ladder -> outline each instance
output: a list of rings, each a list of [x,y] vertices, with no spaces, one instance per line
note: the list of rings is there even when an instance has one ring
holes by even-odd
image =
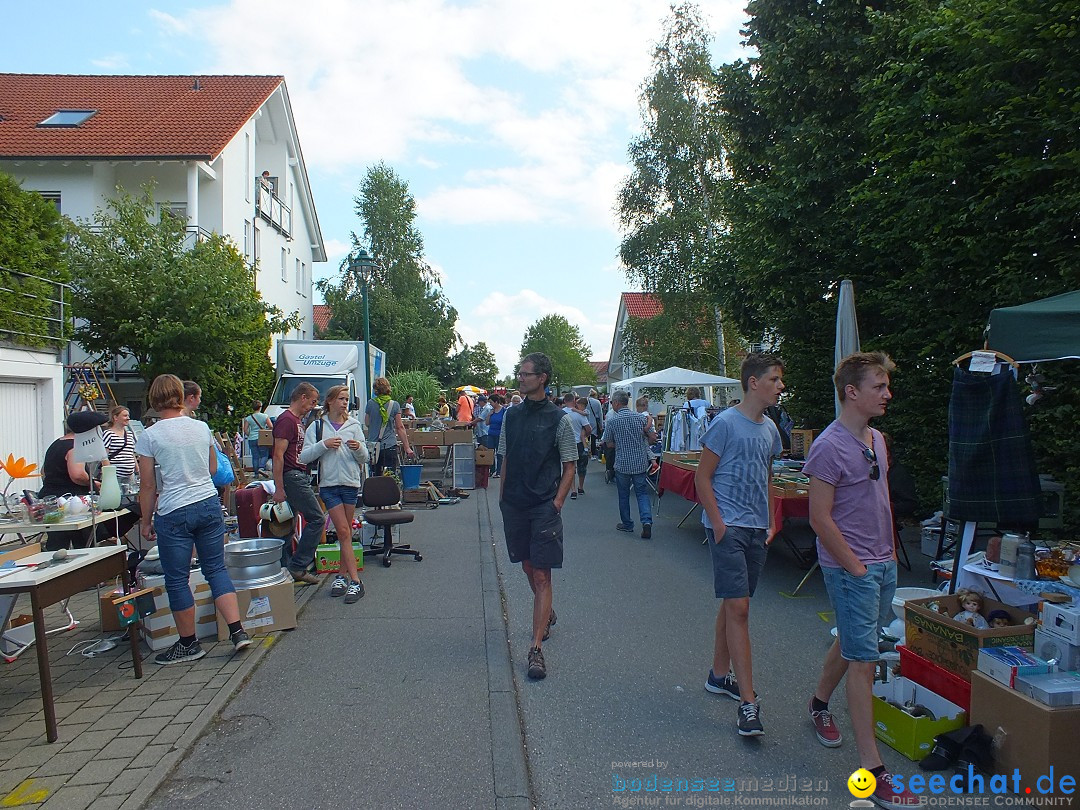
[[[110,385],[94,364],[88,363],[75,363],[65,367],[68,377],[65,387],[64,403],[66,414],[84,409],[84,405],[95,411],[107,413],[116,400]]]

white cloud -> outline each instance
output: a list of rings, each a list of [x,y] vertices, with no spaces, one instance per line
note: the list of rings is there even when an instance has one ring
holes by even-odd
[[[126,54],[119,52],[114,52],[98,58],[90,60],[91,64],[103,70],[121,72],[130,70],[130,63]]]

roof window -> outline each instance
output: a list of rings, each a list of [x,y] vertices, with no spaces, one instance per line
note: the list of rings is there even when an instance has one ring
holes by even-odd
[[[60,109],[37,125],[40,127],[77,127],[96,114],[97,110],[86,110]]]

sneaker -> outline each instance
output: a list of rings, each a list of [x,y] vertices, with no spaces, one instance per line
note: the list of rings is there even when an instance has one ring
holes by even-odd
[[[234,648],[234,652],[238,652],[252,645],[252,641],[248,634],[242,629],[230,634],[230,640]]]
[[[632,524],[628,524],[618,523],[615,528],[619,531],[629,533],[633,533],[634,529]]]
[[[295,583],[304,585],[319,584],[320,581],[318,577],[308,571],[296,571],[290,569],[290,573]]]
[[[358,580],[348,584],[347,590],[344,601],[347,604],[353,604],[365,595],[365,589],[363,583]]]
[[[651,539],[651,534],[652,528],[651,524],[643,524],[641,534],[641,538],[646,539]]]
[[[571,491],[570,494],[570,498],[574,500],[578,499],[577,498],[577,492],[575,491]]]
[[[729,673],[721,679],[717,679],[711,668],[704,688],[711,693],[724,695],[735,700],[740,700],[740,693],[738,683],[734,675]]]
[[[348,579],[343,576],[338,574],[333,581],[330,591],[330,597],[340,597],[346,594],[349,584]]]
[[[814,711],[813,706],[813,699],[812,697],[808,708],[810,717],[814,725],[817,739],[823,745],[830,748],[840,747],[842,741],[842,736],[829,709]]]
[[[535,680],[544,679],[546,676],[546,667],[541,648],[534,647],[529,650],[528,657],[528,677]]]
[[[760,709],[758,703],[741,703],[738,712],[738,733],[742,736],[760,736],[764,734],[764,730],[759,717]]]
[[[923,797],[913,793],[905,787],[901,792],[895,792],[892,782],[892,775],[886,771],[877,777],[877,784],[874,792],[869,798],[875,803],[886,810],[904,810],[923,806]]]
[[[550,636],[550,628],[557,623],[557,617],[555,611],[552,609],[549,616],[549,620],[542,640],[547,641]]]
[[[189,646],[184,646],[178,639],[168,650],[157,655],[154,660],[158,665],[168,665],[192,662],[201,658],[206,654],[198,640],[197,640]]]

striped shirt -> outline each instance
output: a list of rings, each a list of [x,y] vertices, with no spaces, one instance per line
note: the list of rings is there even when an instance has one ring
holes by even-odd
[[[606,419],[602,443],[615,445],[615,471],[624,474],[639,474],[647,471],[652,460],[648,448],[647,438],[645,433],[647,418],[645,414],[635,412],[626,407],[612,414]]]

